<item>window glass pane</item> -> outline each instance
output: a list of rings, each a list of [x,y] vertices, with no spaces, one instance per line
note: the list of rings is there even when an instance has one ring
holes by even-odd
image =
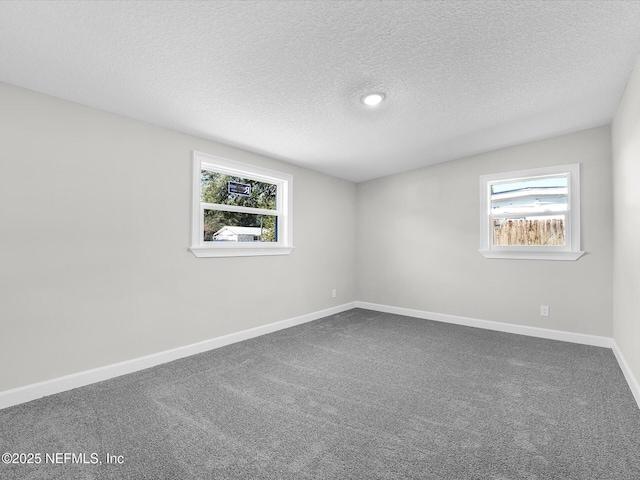
[[[241,213],[213,210],[204,210],[204,241],[225,242],[277,242],[277,216]]]
[[[559,176],[557,177],[540,177],[527,179],[520,181],[491,184],[491,210],[493,214],[551,212],[566,211],[568,206],[568,176]]]
[[[565,246],[565,215],[557,216],[510,218],[493,218],[493,244],[505,246],[520,245],[543,246]]]
[[[241,206],[276,210],[276,201],[277,185],[269,183],[257,181],[206,170],[201,170],[201,201],[207,203]]]

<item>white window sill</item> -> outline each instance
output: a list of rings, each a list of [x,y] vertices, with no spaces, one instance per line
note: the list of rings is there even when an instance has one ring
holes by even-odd
[[[266,256],[287,255],[291,253],[295,247],[271,246],[242,247],[230,246],[226,246],[205,247],[192,247],[188,249],[198,258],[223,257],[254,256]]]
[[[566,261],[574,261],[581,257],[585,253],[584,251],[566,252],[528,252],[506,251],[502,251],[480,250],[480,252],[485,258],[496,259],[506,259],[541,260]]]

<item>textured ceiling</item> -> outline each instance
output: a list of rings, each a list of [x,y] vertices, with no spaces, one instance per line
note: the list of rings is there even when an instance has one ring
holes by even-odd
[[[485,151],[609,123],[640,50],[640,1],[208,1],[126,1],[0,1],[0,80],[23,87],[165,127],[230,144],[353,181],[361,181]],[[374,109],[362,105],[359,97],[369,91],[385,92],[386,102]]]

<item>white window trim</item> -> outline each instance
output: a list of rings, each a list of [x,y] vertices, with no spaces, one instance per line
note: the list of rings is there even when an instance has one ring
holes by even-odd
[[[581,241],[580,232],[580,164],[565,165],[548,167],[486,175],[480,176],[480,252],[485,258],[500,259],[555,260],[575,261],[586,252],[580,250]],[[568,199],[567,224],[569,228],[564,246],[492,246],[492,232],[490,226],[490,188],[492,183],[529,177],[552,175],[568,174]]]
[[[293,250],[292,207],[292,199],[293,177],[291,175],[234,161],[228,159],[194,151],[193,158],[191,243],[189,250],[197,257],[204,258],[218,257],[289,255]],[[204,242],[203,238],[204,224],[204,206],[216,209],[215,205],[201,203],[201,173],[201,169],[209,169],[218,172],[264,182],[277,184],[277,209],[267,212],[278,216],[278,242],[241,243],[222,243]],[[256,210],[256,213],[265,213],[265,210],[246,207],[238,207],[230,206],[224,210],[240,210],[245,211]]]

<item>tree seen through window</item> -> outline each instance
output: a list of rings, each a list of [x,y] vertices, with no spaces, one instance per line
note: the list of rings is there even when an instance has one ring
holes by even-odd
[[[246,207],[270,210],[277,210],[277,185],[206,170],[201,170],[201,202],[209,204]],[[277,216],[273,215],[235,212],[222,209],[205,209],[204,216],[204,241],[214,241],[224,239],[221,234],[217,239],[215,235],[226,227],[230,230],[236,229],[239,233],[237,237],[248,239],[244,241],[277,242]],[[229,183],[234,182],[244,185],[249,185],[250,194],[230,193]]]

